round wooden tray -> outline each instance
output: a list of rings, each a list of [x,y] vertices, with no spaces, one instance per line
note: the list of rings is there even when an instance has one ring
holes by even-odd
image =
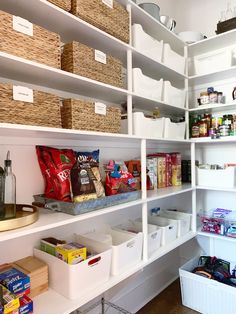
[[[0,231],[5,231],[15,229],[26,226],[33,223],[37,220],[39,215],[38,210],[35,206],[19,204],[17,204],[16,207],[16,217],[14,218],[4,220],[0,220]]]

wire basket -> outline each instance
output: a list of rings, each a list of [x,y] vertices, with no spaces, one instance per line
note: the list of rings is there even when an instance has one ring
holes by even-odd
[[[132,313],[116,305],[115,304],[105,300],[103,297],[102,299],[98,301],[84,310],[77,310],[70,314],[132,314]]]
[[[48,1],[64,10],[68,12],[70,12],[71,8],[71,0],[48,0]]]
[[[73,41],[73,42],[64,45],[62,56],[62,69],[66,71],[86,77],[95,80],[108,84],[122,88],[124,87],[124,83],[122,74],[122,62],[116,58],[106,54],[106,60],[104,63],[100,62],[95,59],[95,49],[78,42]]]
[[[0,86],[0,123],[9,123],[29,125],[39,126],[54,127],[61,127],[60,103],[60,99],[55,95],[39,91],[33,90],[33,102],[28,102],[16,100],[13,99],[13,84],[5,84],[1,83]]]
[[[110,105],[106,105],[106,114],[99,114],[95,112],[95,103],[91,102],[74,99],[68,99],[63,101],[63,105],[61,109],[62,124],[63,128],[84,130],[113,133],[119,133],[121,125],[121,109]]]
[[[123,41],[129,44],[129,14],[127,10],[121,5],[117,1],[113,0],[113,5],[106,4],[107,1],[89,0],[72,0],[72,13],[77,16],[89,23],[102,30]]]
[[[33,24],[32,36],[23,33],[14,29],[13,26],[13,22],[14,16],[5,12],[0,11],[0,51],[15,55],[16,56],[41,63],[56,68],[60,68],[61,64],[60,61],[61,57],[60,46],[60,36],[41,27]]]

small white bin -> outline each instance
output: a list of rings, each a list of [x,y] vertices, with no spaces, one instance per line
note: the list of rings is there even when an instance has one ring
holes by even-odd
[[[91,257],[86,260],[74,265],[70,265],[56,257],[34,248],[34,256],[44,261],[49,266],[49,286],[58,293],[69,299],[75,299],[86,295],[92,289],[98,287],[109,279],[110,275],[111,266],[112,250],[104,245],[102,249],[95,248],[91,240],[88,243],[87,239],[81,236],[76,236],[76,242],[77,242],[85,246],[92,251],[94,251],[99,253]]]
[[[141,69],[139,68],[133,68],[133,92],[140,96],[148,98],[157,101],[161,101],[162,99],[163,83],[163,79],[157,80],[151,78],[143,74]]]
[[[162,229],[160,228],[156,225],[148,224],[148,254],[150,255],[160,247],[161,243],[161,239]],[[115,228],[118,229],[124,230],[130,232],[139,233],[137,232],[142,232],[142,222],[138,221],[131,221],[128,223],[116,226]]]
[[[197,257],[187,262],[179,270],[181,289],[182,301],[183,305],[201,313],[208,314],[220,314],[224,313],[231,314],[235,314],[236,304],[236,291],[235,287],[232,287],[214,280],[203,277],[192,273],[192,270],[197,266],[199,257]]]
[[[133,24],[132,27],[132,44],[136,49],[144,54],[149,57],[158,62],[162,62],[163,44],[163,40],[159,41],[155,39],[149,35],[145,32],[140,24]]]
[[[176,219],[178,222],[178,229],[177,236],[179,237],[184,235],[190,231],[191,225],[191,220],[192,214],[187,213],[173,210],[164,210],[160,212],[160,216],[172,219]]]
[[[194,71],[196,75],[201,75],[220,71],[226,69],[230,67],[232,63],[232,52],[228,49],[220,49],[215,51],[214,51],[196,56],[194,58]]]
[[[148,219],[148,223],[157,225],[159,227],[163,230],[162,231],[161,246],[166,245],[173,241],[177,238],[177,232],[178,224],[176,220],[170,219],[164,217],[156,216],[149,216]]]
[[[117,275],[123,272],[134,265],[138,264],[141,260],[142,252],[142,244],[143,236],[142,231],[136,234],[127,232],[120,230],[115,230],[107,227],[100,231],[110,235],[111,235],[112,239],[112,256],[111,275]],[[92,233],[88,234],[85,234],[84,237],[91,237]],[[95,244],[99,246],[99,240]]]
[[[196,166],[197,172],[197,184],[200,186],[216,187],[233,188],[235,185],[235,171],[236,167],[228,167],[224,169],[220,169],[216,170],[212,169],[201,169],[197,167]]]
[[[164,138],[174,139],[178,139],[182,140],[185,138],[185,134],[186,124],[185,122],[181,122],[177,123],[171,122],[170,118],[165,118],[164,127]]]
[[[156,118],[158,119],[146,118],[143,113],[144,112],[137,112],[133,113],[133,134],[139,136],[150,137],[159,138],[163,138],[164,124],[165,118]]]
[[[186,91],[184,89],[180,89],[173,87],[169,81],[164,81],[163,87],[164,85],[163,92],[163,98],[164,102],[170,105],[180,108],[185,108],[186,95]]]
[[[163,63],[171,69],[172,69],[182,74],[186,73],[185,72],[185,67],[186,61],[185,57],[182,56],[177,53],[171,49],[170,45],[165,43],[164,45],[163,56]]]

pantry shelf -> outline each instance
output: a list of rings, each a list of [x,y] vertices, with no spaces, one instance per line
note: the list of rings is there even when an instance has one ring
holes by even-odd
[[[188,184],[184,184],[180,186],[163,188],[160,189],[147,191],[147,198],[148,202],[154,201],[160,199],[176,195],[188,192],[193,190],[193,189],[190,183]]]
[[[197,233],[198,236],[202,236],[215,239],[221,240],[223,241],[232,242],[236,243],[236,239],[234,238],[221,235],[219,235],[212,233],[208,232],[210,233],[199,231]]]
[[[124,89],[119,88],[96,81],[71,73],[58,69],[53,68],[46,65],[41,64],[8,54],[9,53],[0,52],[0,71],[3,78],[20,81],[26,83],[33,84],[53,89],[97,99],[102,99],[109,102],[120,103],[126,101],[128,91]]]
[[[143,261],[129,269],[125,272],[117,276],[112,276],[109,281],[90,291],[87,291],[86,295],[82,296],[78,299],[70,300],[60,295],[51,289],[49,291],[34,298],[34,305],[35,313],[40,314],[48,313],[53,314],[57,314],[59,313],[64,314],[68,314],[85,304],[92,299],[93,299],[100,295],[112,287],[116,285],[137,272],[143,270],[143,268],[147,266],[184,243],[190,240],[196,236],[196,232],[191,231],[185,235],[166,245],[157,250],[147,261]]]
[[[230,192],[234,192],[234,193],[236,192],[236,188],[232,188],[216,187],[200,186],[196,186],[196,189],[201,190],[210,190],[215,191]]]
[[[236,108],[236,100],[235,102],[223,104],[217,104],[219,103],[213,104],[202,105],[194,108],[189,109],[189,112],[196,112],[201,111],[206,112],[210,112],[212,113],[221,111],[226,110],[231,110]]]
[[[115,56],[126,62],[126,52],[129,47],[129,45],[121,41],[71,14],[65,11],[45,0],[31,0],[29,5],[29,0],[12,0],[14,1],[3,0],[0,4],[0,9],[27,19],[36,24],[56,33],[60,34],[62,42],[66,43],[74,40],[83,41],[83,43],[105,52]]]

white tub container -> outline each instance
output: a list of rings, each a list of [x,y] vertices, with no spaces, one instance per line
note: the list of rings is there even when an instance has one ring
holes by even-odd
[[[200,186],[216,187],[233,188],[235,185],[235,171],[236,167],[228,167],[225,169],[213,170],[215,169],[201,169],[198,167],[196,167],[197,171],[197,184]]]
[[[156,118],[158,119],[146,118],[143,113],[144,112],[137,112],[133,113],[133,134],[139,136],[149,137],[158,138],[163,138],[163,135],[165,118]]]
[[[141,69],[139,68],[133,68],[132,73],[133,71],[133,92],[140,96],[148,98],[157,101],[161,101],[162,99],[163,83],[163,79],[157,80],[151,78],[143,74]]]
[[[176,220],[170,219],[164,217],[156,216],[149,216],[148,219],[148,223],[157,225],[159,227],[163,230],[162,231],[161,246],[166,245],[175,240],[177,237],[178,222]]]
[[[232,63],[232,54],[231,50],[227,49],[220,49],[213,51],[199,55],[194,57],[194,71],[196,75],[201,75],[220,71],[226,69],[230,67]]]
[[[112,250],[105,245],[99,248],[93,242],[88,240],[82,236],[77,235],[75,241],[85,246],[92,251],[98,253],[86,260],[74,265],[70,265],[56,257],[34,248],[34,256],[44,261],[49,266],[49,286],[58,293],[69,299],[75,299],[86,295],[90,290],[95,288],[109,280],[111,267]]]
[[[183,305],[201,313],[208,314],[220,314],[224,313],[231,314],[235,314],[236,304],[236,290],[235,288],[211,279],[205,278],[195,274],[191,271],[197,266],[199,257],[197,257],[187,262],[179,270],[181,289],[182,301]]]
[[[163,63],[168,67],[182,74],[186,73],[185,72],[186,61],[185,57],[182,56],[177,53],[171,49],[170,45],[165,43],[164,45],[163,54]]]
[[[165,118],[164,127],[164,138],[174,139],[178,139],[183,140],[185,137],[186,124],[185,122],[181,122],[177,123],[171,122],[170,118]]]
[[[169,81],[164,81],[163,86],[163,98],[164,102],[170,105],[180,108],[185,108],[186,96],[186,92],[184,89],[180,89],[173,87]]]
[[[112,248],[112,252],[111,275],[117,275],[123,272],[134,265],[138,264],[141,260],[142,252],[142,245],[143,235],[141,231],[136,234],[127,232],[120,230],[116,230],[106,227],[100,231],[110,235],[111,235],[112,241],[111,250]],[[104,243],[98,241],[94,241],[97,247],[100,247],[100,243],[103,247]],[[84,237],[91,237],[92,233],[88,234],[85,234]]]
[[[154,38],[146,33],[143,29],[143,27],[139,24],[133,24],[132,27],[132,44],[134,48],[135,48],[142,53],[154,60],[161,63],[162,59],[163,45],[163,40],[159,41]]]
[[[162,229],[160,228],[156,225],[148,224],[148,237],[147,235],[148,241],[148,254],[151,255],[154,251],[158,250],[161,244],[161,241]],[[140,221],[129,221],[128,223],[116,226],[115,229],[117,229],[124,230],[128,232],[133,232],[135,233],[142,232],[142,222]]]
[[[179,237],[184,235],[190,231],[191,227],[191,222],[192,214],[187,213],[179,211],[169,210],[162,210],[160,213],[161,216],[164,217],[172,219],[176,219],[178,222],[178,229],[177,236]]]

